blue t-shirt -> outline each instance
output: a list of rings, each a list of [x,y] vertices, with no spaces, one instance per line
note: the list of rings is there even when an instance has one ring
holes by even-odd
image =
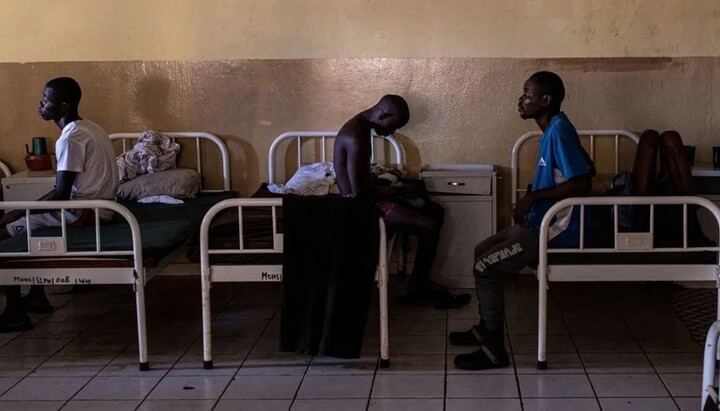
[[[565,114],[561,112],[552,118],[549,125],[540,139],[538,156],[532,184],[532,191],[555,187],[577,176],[592,173],[593,167],[592,162],[581,145],[580,140],[575,128]],[[559,212],[550,227],[550,245],[554,247],[577,247],[579,239],[579,207],[573,207],[567,210]],[[538,233],[544,215],[555,202],[551,201],[537,201],[526,216],[523,225]]]

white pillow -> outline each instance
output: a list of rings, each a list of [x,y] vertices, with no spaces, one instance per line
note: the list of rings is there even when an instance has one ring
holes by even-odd
[[[198,191],[200,184],[200,175],[195,169],[179,168],[167,170],[138,176],[131,180],[121,183],[118,188],[117,195],[119,200],[136,200],[147,197],[165,195],[176,198],[193,198]]]

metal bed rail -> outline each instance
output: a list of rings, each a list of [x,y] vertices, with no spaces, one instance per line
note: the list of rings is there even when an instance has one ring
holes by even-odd
[[[565,199],[554,204],[546,213],[542,221],[539,234],[539,260],[537,272],[538,282],[538,368],[546,369],[547,295],[549,281],[714,281],[720,285],[720,246],[691,246],[688,242],[688,206],[693,205],[710,213],[720,229],[720,208],[705,198],[694,196],[650,196],[648,197],[582,197]],[[595,253],[664,253],[695,252],[709,251],[717,254],[713,264],[582,264],[582,254]],[[654,220],[654,208],[659,205],[678,205],[683,207],[683,235],[681,247],[655,247],[652,240]],[[591,206],[613,206],[614,246],[611,248],[587,248],[584,242],[585,232],[584,210]],[[579,207],[581,219],[580,223],[579,246],[575,248],[549,248],[550,227],[558,213],[564,212],[571,207]],[[641,234],[638,241],[627,235],[636,233],[620,233],[618,227],[618,207],[624,205],[645,205],[651,207],[649,232]],[[578,256],[578,263],[570,265],[551,265],[548,259],[550,254],[571,253]],[[720,307],[717,316],[720,320]],[[720,293],[717,298],[720,304]]]
[[[269,150],[268,159],[268,184],[273,184],[278,182],[279,167],[284,167],[284,162],[277,163],[277,157],[281,147],[284,143],[295,140],[296,145],[297,167],[303,166],[302,155],[303,142],[314,140],[319,140],[321,145],[319,156],[315,153],[315,161],[325,162],[331,157],[328,153],[328,143],[337,136],[338,131],[290,131],[282,134],[274,140]],[[386,162],[384,154],[384,147],[376,142],[377,138],[382,142],[387,141],[392,147],[394,154],[395,163],[400,170],[403,170],[404,160],[404,153],[402,147],[396,139],[392,136],[379,136],[373,133],[371,137],[371,162],[374,163],[379,161]]]
[[[51,257],[55,259],[79,259],[118,257],[132,257],[132,267],[103,267],[101,263],[92,268],[4,268],[0,262],[0,285],[41,285],[64,284],[78,285],[99,284],[132,284],[135,294],[139,353],[139,366],[142,371],[149,369],[147,346],[145,300],[144,288],[146,283],[146,275],[143,265],[142,242],[139,223],[132,213],[125,207],[113,201],[103,200],[79,200],[75,201],[26,201],[0,202],[0,210],[25,210],[25,217],[29,218],[33,210],[60,210],[61,235],[50,237],[33,237],[31,230],[27,230],[27,252],[0,252],[0,259],[19,259],[37,257]],[[85,251],[68,251],[66,210],[89,209],[94,210],[95,250]],[[124,251],[102,251],[101,224],[99,214],[99,210],[111,210],[124,218],[130,228],[132,241],[131,249]]]
[[[203,367],[210,370],[213,366],[212,357],[212,335],[211,296],[210,291],[212,282],[282,281],[282,265],[212,265],[209,256],[217,254],[282,254],[282,234],[277,234],[277,208],[282,206],[282,198],[268,198],[264,199],[252,198],[250,199],[228,199],[217,204],[208,211],[202,221],[200,235],[200,253],[203,331]],[[387,249],[386,229],[383,218],[378,218],[380,242],[378,266],[376,272],[376,280],[379,291],[380,321],[381,365],[386,368],[389,364],[388,303],[387,299],[388,281]],[[272,207],[273,249],[257,249],[247,248],[243,241],[243,226],[242,221],[243,209],[252,207]],[[222,211],[236,207],[238,211],[238,249],[210,249],[209,244],[209,233],[213,219]]]

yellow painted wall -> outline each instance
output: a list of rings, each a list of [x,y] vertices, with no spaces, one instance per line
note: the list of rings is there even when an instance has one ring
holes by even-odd
[[[159,60],[212,60],[370,57],[639,57],[720,56],[720,0],[446,0],[163,0],[1,0],[0,5],[0,62]]]

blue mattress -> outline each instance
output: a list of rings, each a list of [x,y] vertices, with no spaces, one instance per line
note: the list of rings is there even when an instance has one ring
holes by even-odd
[[[214,204],[234,196],[231,192],[201,194],[193,199],[186,200],[184,204],[173,205],[163,204],[144,204],[133,202],[119,202],[130,210],[140,224],[144,259],[152,259],[156,261],[198,235],[200,224],[205,214]],[[132,241],[130,227],[121,216],[116,215],[111,222],[101,224],[101,250],[108,251],[132,250]],[[95,251],[95,226],[92,225],[67,229],[68,251]],[[11,238],[0,242],[0,252],[20,252],[27,251],[27,239],[24,235]],[[60,228],[44,228],[33,231],[33,237],[48,236],[60,236]]]

